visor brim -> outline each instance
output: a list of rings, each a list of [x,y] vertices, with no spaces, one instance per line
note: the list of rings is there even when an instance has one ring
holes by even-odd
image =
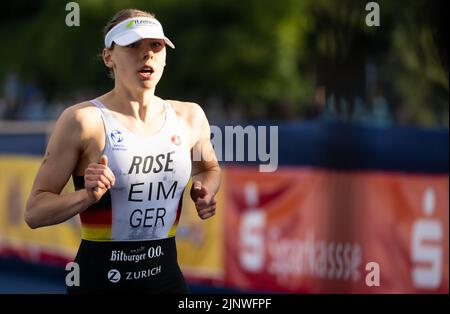
[[[149,29],[130,29],[124,33],[117,36],[113,38],[113,42],[114,42],[118,45],[122,46],[126,46],[131,44],[142,39],[149,38],[161,39],[164,40],[165,44],[175,50],[175,45],[165,36],[158,32],[155,32]]]

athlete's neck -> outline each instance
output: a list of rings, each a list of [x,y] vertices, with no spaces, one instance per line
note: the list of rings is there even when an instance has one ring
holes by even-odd
[[[159,97],[154,95],[155,90],[153,89],[145,90],[141,92],[136,91],[132,92],[129,90],[116,85],[114,89],[108,93],[104,95],[105,101],[113,107],[112,109],[116,110],[125,115],[133,116],[136,119],[144,122],[150,118],[151,112],[157,110],[154,105],[158,103]]]

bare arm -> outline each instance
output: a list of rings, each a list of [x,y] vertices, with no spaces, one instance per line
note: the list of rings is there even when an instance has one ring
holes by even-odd
[[[74,108],[69,108],[61,115],[56,124],[48,144],[44,159],[39,169],[36,177],[26,206],[25,217],[26,223],[32,228],[36,228],[61,223],[73,217],[97,201],[105,191],[95,191],[86,189],[82,189],[65,195],[60,195],[61,191],[69,179],[74,169],[83,150],[83,129],[79,115]],[[95,192],[101,193],[100,197],[94,197]],[[108,182],[105,182],[105,187]]]
[[[221,171],[213,148],[210,139],[210,127],[207,119],[203,111],[200,107],[196,107],[197,111],[195,127],[199,127],[198,140],[195,144],[192,150],[192,181],[191,196],[196,206],[199,216],[203,219],[209,218],[215,214],[216,205],[215,196],[219,189],[221,178]]]

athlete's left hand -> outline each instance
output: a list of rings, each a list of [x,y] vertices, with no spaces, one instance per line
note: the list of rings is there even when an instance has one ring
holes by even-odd
[[[191,188],[190,193],[191,197],[195,204],[198,214],[201,219],[206,219],[214,215],[215,215],[216,206],[216,202],[214,198],[214,194],[204,185],[199,181],[194,181]]]

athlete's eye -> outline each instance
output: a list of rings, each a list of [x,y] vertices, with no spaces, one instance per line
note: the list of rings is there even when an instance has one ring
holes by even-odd
[[[137,46],[136,43],[132,43],[126,46],[128,48],[135,48]]]

